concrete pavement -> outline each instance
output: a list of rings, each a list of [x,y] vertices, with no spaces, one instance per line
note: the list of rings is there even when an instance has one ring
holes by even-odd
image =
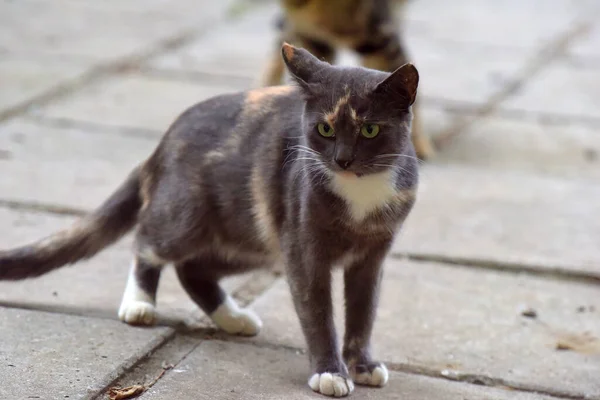
[[[600,7],[593,1],[547,0],[508,1],[476,0],[413,0],[406,16],[407,43],[420,73],[424,125],[443,146],[437,159],[423,166],[418,204],[388,258],[382,300],[374,335],[374,352],[391,370],[390,384],[382,389],[357,389],[357,399],[490,399],[499,400],[600,399],[600,97]],[[213,95],[251,87],[273,43],[273,1],[131,0],[124,2],[7,0],[0,2],[0,249],[22,244],[69,225],[77,217],[97,206],[138,162],[150,154],[164,130],[185,107]],[[266,272],[234,278],[226,283],[228,290],[263,317],[264,331],[256,338],[239,340],[215,331],[178,285],[174,272],[167,270],[158,293],[159,325],[153,328],[132,328],[117,321],[116,314],[128,269],[130,237],[92,260],[32,281],[0,284],[0,399],[107,399],[109,388],[146,385],[141,399],[317,399],[306,384],[308,373],[303,341],[283,278]],[[340,281],[336,280],[337,317],[341,317]],[[351,56],[343,55],[342,63],[356,62]]]

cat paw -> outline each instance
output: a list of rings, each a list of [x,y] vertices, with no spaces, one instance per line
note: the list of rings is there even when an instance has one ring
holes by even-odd
[[[309,379],[308,384],[311,389],[316,392],[327,396],[336,397],[343,397],[348,395],[354,391],[354,385],[352,380],[338,373],[330,373],[326,372],[324,373],[316,373]]]
[[[247,336],[254,336],[258,334],[262,327],[262,322],[258,316],[252,310],[239,308],[233,299],[227,297],[227,300],[216,309],[210,316],[213,322],[221,329],[229,334]]]
[[[230,334],[246,336],[254,336],[259,333],[262,327],[262,322],[258,316],[253,311],[246,309],[241,309],[236,312],[218,320],[218,323],[213,317],[213,320],[219,328]]]
[[[154,325],[156,318],[156,313],[154,305],[144,301],[128,300],[130,301],[125,300],[121,304],[118,314],[119,319],[124,322],[131,325]]]
[[[356,384],[369,386],[382,387],[386,385],[389,378],[389,373],[384,363],[374,362],[367,364],[358,364],[349,368],[349,372],[353,380]]]

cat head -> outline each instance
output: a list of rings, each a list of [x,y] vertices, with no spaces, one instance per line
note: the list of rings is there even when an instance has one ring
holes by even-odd
[[[303,126],[306,144],[331,172],[343,174],[353,174],[360,176],[381,172],[393,167],[404,156],[415,156],[411,140],[411,123],[412,119],[411,106],[415,101],[419,77],[417,70],[412,64],[406,64],[391,73],[356,67],[333,66],[316,58],[305,50],[285,43],[282,48],[282,55],[288,70],[302,92],[305,102],[303,117]]]

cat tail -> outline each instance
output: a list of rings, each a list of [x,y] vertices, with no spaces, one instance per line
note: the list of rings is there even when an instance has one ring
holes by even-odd
[[[19,280],[37,277],[64,266],[81,260],[88,259],[115,242],[135,226],[142,201],[140,195],[140,169],[139,167],[130,174],[125,182],[95,211],[84,217],[69,228],[29,245],[5,251],[0,251],[0,280]]]

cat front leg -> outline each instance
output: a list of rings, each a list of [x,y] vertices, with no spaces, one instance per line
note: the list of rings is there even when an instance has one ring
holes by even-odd
[[[336,332],[333,317],[331,291],[331,269],[329,263],[317,263],[316,252],[309,249],[302,249],[298,248],[287,262],[287,276],[296,311],[298,315],[308,348],[309,359],[312,370],[308,383],[313,391],[329,396],[336,397],[346,396],[353,391],[354,385],[349,375],[338,348]]]
[[[389,374],[385,365],[381,362],[376,361],[371,357],[370,340],[376,314],[382,273],[382,263],[389,247],[389,243],[380,245],[366,254],[365,258],[352,264],[344,273],[346,309],[346,328],[343,351],[343,357],[347,364],[351,376],[356,384],[382,387],[387,383]]]

